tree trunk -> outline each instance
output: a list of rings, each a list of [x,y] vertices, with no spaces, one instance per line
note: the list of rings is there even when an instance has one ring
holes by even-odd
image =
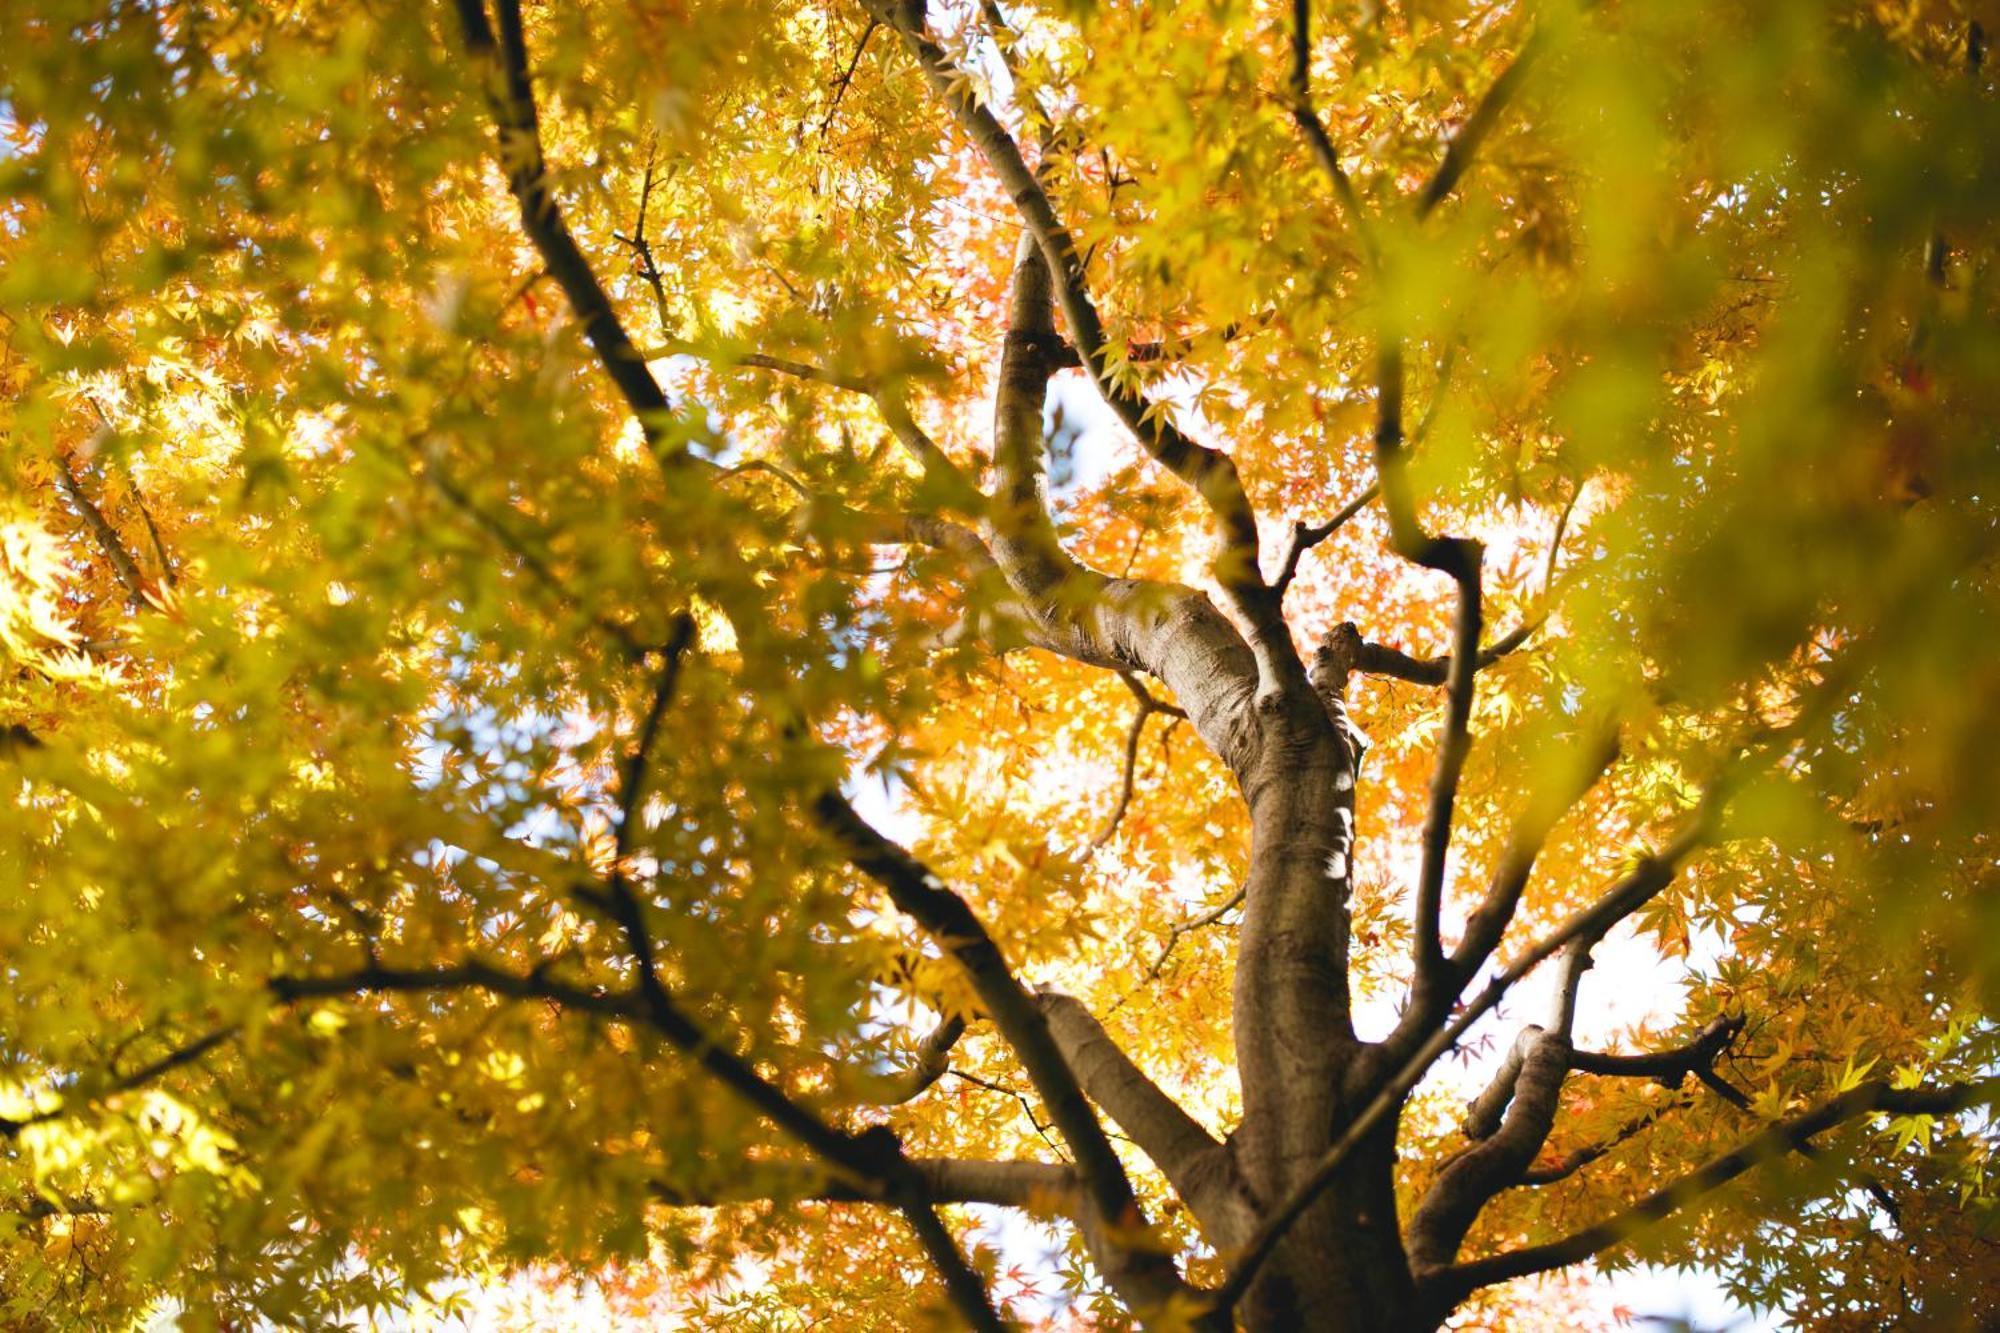
[[[1367,1095],[1368,1047],[1353,1034],[1347,978],[1348,912],[1354,840],[1354,791],[1358,750],[1320,701],[1264,697],[1258,709],[1262,744],[1241,777],[1252,820],[1251,858],[1234,993],[1234,1033],[1245,1111],[1232,1147],[1252,1195],[1267,1209],[1285,1197],[1312,1169]],[[1377,1330],[1408,1328],[1414,1318],[1414,1287],[1401,1242],[1394,1191],[1394,1117],[1389,1117],[1313,1207],[1293,1226],[1245,1298],[1243,1324],[1254,1330]]]

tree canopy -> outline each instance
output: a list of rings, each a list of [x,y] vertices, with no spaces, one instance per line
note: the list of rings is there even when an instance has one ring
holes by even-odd
[[[1522,1328],[1633,1261],[1691,1265],[1806,1328],[1977,1327],[2000,1315],[1993,1161],[2000,994],[2000,571],[2000,134],[1980,0],[772,1],[9,0],[0,18],[0,1323],[17,1328],[112,1328],[171,1307],[186,1327],[319,1327],[518,1284],[589,1279],[637,1320],[671,1312],[698,1327]]]

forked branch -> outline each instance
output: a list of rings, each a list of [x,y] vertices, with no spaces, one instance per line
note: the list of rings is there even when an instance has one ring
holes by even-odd
[[[1200,1222],[1213,1244],[1225,1245],[1247,1233],[1252,1217],[1249,1203],[1236,1178],[1233,1160],[1226,1149],[1138,1068],[1077,999],[1045,989],[1037,996],[1052,1032],[1087,1093],[1156,1165]]]
[[[1280,572],[1272,584],[1273,593],[1281,600],[1295,578],[1303,555],[1331,537],[1379,496],[1379,484],[1371,483],[1355,498],[1328,519],[1318,524],[1294,523],[1292,535],[1280,564]]]

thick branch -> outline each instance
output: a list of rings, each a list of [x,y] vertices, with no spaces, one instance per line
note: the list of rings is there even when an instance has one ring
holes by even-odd
[[[645,918],[645,906],[627,874],[626,865],[649,778],[652,752],[661,721],[674,693],[685,652],[693,639],[692,617],[680,617],[632,750],[621,771],[620,816],[613,864],[601,903],[622,929],[636,960],[638,998],[649,1025],[672,1045],[818,1155],[871,1186],[901,1209],[936,1263],[961,1313],[982,1327],[1000,1327],[981,1286],[916,1190],[893,1133],[879,1126],[854,1136],[834,1127],[714,1041],[677,1004],[660,978],[655,949]]]
[[[1447,696],[1445,726],[1433,774],[1421,844],[1422,854],[1415,904],[1414,961],[1417,977],[1413,986],[1415,1006],[1434,1005],[1436,993],[1448,987],[1449,976],[1439,938],[1442,897],[1457,788],[1472,741],[1469,727],[1481,629],[1480,546],[1475,542],[1460,540],[1453,548],[1461,558],[1449,563],[1460,590],[1453,649],[1446,681]]]
[[[1530,1025],[1520,1033],[1486,1087],[1468,1103],[1462,1129],[1467,1138],[1476,1142],[1485,1140],[1497,1132],[1511,1102],[1528,1053],[1543,1033],[1543,1029]]]
[[[1011,522],[1003,495],[989,541],[967,528],[927,514],[911,514],[884,525],[884,542],[913,539],[958,553],[980,574],[1005,579],[1014,597],[986,607],[1028,644],[1084,663],[1127,673],[1141,668],[1167,681],[1181,697],[1202,736],[1228,764],[1244,758],[1246,735],[1237,712],[1255,690],[1255,663],[1236,630],[1198,591],[1178,585],[1108,577],[1071,559],[1057,543],[1044,511],[1031,502],[1019,510],[1020,523]],[[1011,338],[1002,392],[996,406],[996,434],[1004,437],[1010,458],[1029,457],[1029,482],[1037,475],[1047,367],[1035,364],[1041,339],[1031,332]],[[739,361],[868,393],[876,387],[807,365],[759,355]],[[908,418],[897,397],[883,392],[875,398],[884,415],[920,456],[937,449]],[[1035,287],[1046,279],[1045,263],[1024,263],[1017,267],[1016,309],[1035,309]],[[956,493],[968,512],[986,512],[987,501],[964,480]],[[1044,285],[1039,298],[1045,322],[1047,294]],[[1156,711],[1180,712],[1159,704]]]
[[[927,1035],[918,1047],[916,1062],[908,1073],[902,1086],[893,1097],[886,1099],[885,1104],[896,1105],[913,1100],[937,1082],[948,1071],[950,1053],[965,1031],[966,1023],[962,1017],[955,1015],[944,1020]]]
[[[964,1258],[957,1243],[930,1204],[912,1200],[897,1204],[926,1254],[943,1279],[951,1303],[968,1325],[985,1333],[1006,1333],[1008,1326],[992,1306],[983,1280]]]
[[[1052,370],[1045,348],[1055,339],[1049,268],[1030,236],[1022,236],[1009,288],[1008,317],[994,402],[993,459],[999,487],[990,513],[991,545],[1011,584],[1032,601],[1046,603],[1056,600],[1058,588],[1078,582],[1079,566],[1060,545],[1044,494],[1044,412]]]
[[[1454,641],[1444,680],[1447,691],[1445,729],[1433,771],[1421,844],[1422,850],[1414,913],[1412,1011],[1426,1016],[1438,1013],[1450,981],[1439,937],[1439,916],[1457,787],[1472,742],[1469,729],[1482,623],[1481,545],[1473,539],[1427,535],[1419,524],[1406,478],[1403,433],[1404,366],[1401,334],[1384,330],[1378,355],[1375,463],[1389,524],[1391,548],[1405,559],[1451,576],[1457,589]]]
[[[1475,1289],[1510,1279],[1566,1267],[1613,1248],[1761,1164],[1810,1147],[1810,1138],[1855,1117],[1878,1112],[1900,1115],[1948,1115],[2000,1099],[2000,1079],[1905,1091],[1881,1081],[1869,1082],[1778,1123],[1619,1214],[1558,1241],[1460,1265],[1431,1274],[1422,1284],[1425,1301],[1433,1310],[1446,1311]]]
[[[929,1197],[936,1203],[980,1203],[1029,1209],[1074,1212],[1081,1203],[1075,1172],[1067,1166],[1023,1161],[971,1161],[913,1158],[909,1163],[921,1179]]]
[[[1055,1039],[1087,1094],[1160,1169],[1199,1221],[1213,1245],[1226,1246],[1247,1233],[1254,1217],[1238,1181],[1229,1151],[1139,1070],[1077,999],[1044,989],[1037,998]]]

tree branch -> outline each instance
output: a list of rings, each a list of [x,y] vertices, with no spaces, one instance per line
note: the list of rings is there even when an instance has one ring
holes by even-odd
[[[1106,824],[1088,845],[1092,852],[1103,847],[1115,833],[1129,806],[1134,793],[1136,764],[1145,721],[1156,713],[1185,718],[1185,711],[1154,698],[1131,672],[1122,671],[1118,674],[1138,700],[1138,707],[1126,737],[1120,791]]]
[[[127,460],[122,466],[131,500],[139,515],[146,530],[151,551],[160,571],[160,582],[170,589],[178,585],[179,575],[174,561],[167,550],[159,527]],[[85,393],[83,400],[90,408],[105,435],[115,434],[115,428],[96,396]],[[68,459],[63,459],[64,472],[69,471]],[[129,552],[120,541],[120,548]]]
[[[398,969],[373,965],[337,976],[272,977],[266,988],[282,1002],[365,994],[477,990],[509,998],[548,1000],[561,1008],[617,1018],[647,1027],[850,1180],[854,1188],[903,1212],[939,1269],[955,1307],[970,1326],[998,1333],[1006,1327],[993,1311],[980,1282],[931,1213],[921,1178],[904,1156],[895,1133],[880,1125],[853,1135],[833,1127],[714,1040],[673,1003],[652,971],[652,947],[642,928],[633,945],[642,952],[639,989],[625,994],[575,987],[549,978],[542,968],[522,976],[474,960],[448,968]]]
[[[852,81],[868,42],[881,25],[878,21],[871,18],[863,30],[844,72],[836,79],[826,112],[819,128],[820,138],[825,137]]]
[[[1445,728],[1433,772],[1421,842],[1422,850],[1414,913],[1412,1010],[1435,1012],[1448,985],[1448,971],[1439,939],[1441,899],[1457,787],[1471,743],[1469,727],[1482,623],[1481,544],[1468,538],[1429,536],[1419,524],[1406,478],[1403,433],[1404,366],[1401,334],[1383,331],[1377,366],[1376,470],[1389,522],[1391,548],[1405,559],[1449,575],[1458,589],[1453,645],[1444,676],[1447,693]]]
[[[1567,780],[1544,783],[1517,815],[1484,897],[1469,916],[1462,937],[1451,955],[1450,970],[1460,985],[1473,976],[1503,939],[1541,852],[1557,823],[1590,791],[1615,762],[1618,752],[1616,730],[1607,727],[1600,742],[1584,744],[1577,753],[1578,761]]]
[[[974,483],[915,420],[903,398],[878,379],[830,369],[808,363],[760,353],[749,353],[730,359],[708,355],[688,345],[674,344],[671,350],[717,365],[760,369],[822,384],[870,397],[886,425],[904,449],[923,469],[926,479],[948,505],[968,513],[984,512],[987,500]]]
[[[1549,1167],[1532,1167],[1522,1172],[1517,1183],[1524,1186],[1545,1186],[1562,1181],[1650,1128],[1669,1110],[1689,1104],[1686,1099],[1655,1108],[1627,1122],[1607,1139],[1586,1145],[1571,1152]]]
[[[1087,1094],[1159,1168],[1196,1217],[1212,1244],[1224,1248],[1248,1233],[1255,1217],[1227,1149],[1137,1068],[1077,999],[1045,988],[1036,997],[1058,1046]]]
[[[1539,56],[1543,42],[1539,29],[1527,41],[1483,97],[1457,134],[1453,136],[1438,167],[1418,195],[1416,213],[1421,220],[1449,195],[1470,167],[1479,149],[1495,127],[1518,90],[1532,64]]]
[[[1689,1076],[1710,1068],[1726,1052],[1747,1021],[1743,1014],[1719,1016],[1709,1022],[1695,1038],[1682,1046],[1658,1052],[1630,1054],[1616,1054],[1578,1051],[1572,1056],[1571,1067],[1575,1072],[1604,1076],[1653,1079],[1669,1087],[1678,1086]]]
[[[913,1200],[897,1204],[926,1254],[943,1279],[952,1305],[969,1326],[984,1333],[1005,1333],[1009,1326],[999,1315],[992,1305],[983,1280],[965,1259],[955,1240],[930,1204]]]
[[[99,507],[84,490],[71,456],[58,450],[56,458],[56,479],[58,486],[83,520],[100,550],[110,564],[119,582],[126,589],[129,604],[134,607],[144,606],[149,594],[149,584],[128,547]]]
[[[1447,684],[1452,658],[1417,658],[1395,648],[1366,641],[1352,622],[1344,622],[1335,633],[1353,633],[1350,669],[1365,674],[1389,677],[1420,685],[1437,686]],[[1523,625],[1480,650],[1475,660],[1475,670],[1485,670],[1521,647],[1544,622],[1537,619]]]
[[[283,1004],[321,998],[350,998],[358,995],[475,991],[513,999],[545,1000],[565,1009],[632,1021],[643,1021],[643,1010],[635,996],[594,988],[575,987],[538,973],[518,974],[475,960],[458,964],[428,968],[400,968],[372,965],[339,974],[274,976],[266,982],[266,989]]]
[[[82,1105],[147,1086],[169,1073],[197,1062],[213,1050],[236,1038],[241,1032],[240,1024],[230,1024],[211,1031],[126,1074],[109,1076],[101,1087],[73,1089],[81,1094],[80,1099],[67,1099],[55,1106],[16,1118],[0,1117],[0,1138],[12,1140],[28,1127],[70,1117],[79,1113]]]
[[[1022,1063],[1075,1161],[1085,1199],[1114,1241],[1106,1272],[1142,1313],[1160,1310],[1185,1290],[1168,1257],[1134,1240],[1148,1225],[1124,1170],[1055,1039],[1039,1005],[1014,977],[997,945],[963,899],[905,849],[878,833],[836,792],[826,792],[813,803],[813,814],[855,867],[881,885],[897,908],[919,923],[966,972],[981,1003]]]
[[[921,1236],[927,1233],[928,1209],[909,1194],[910,1184],[894,1135],[879,1126],[854,1136],[836,1129],[712,1039],[677,1005],[660,977],[654,944],[645,919],[645,907],[625,867],[648,779],[652,748],[693,633],[692,617],[683,616],[668,650],[632,751],[621,772],[620,813],[614,860],[600,904],[619,925],[636,960],[637,1000],[651,1028],[817,1155],[863,1180],[877,1182],[883,1194],[897,1201]],[[939,1267],[957,1299],[959,1278],[949,1263]]]
[[[913,1100],[934,1085],[948,1070],[950,1053],[966,1030],[966,1022],[962,1017],[954,1015],[943,1020],[918,1044],[916,1061],[896,1095],[886,1100],[886,1105],[899,1105]]]
[[[1077,351],[1102,396],[1151,456],[1203,496],[1224,530],[1224,550],[1215,570],[1220,585],[1257,603],[1255,594],[1266,591],[1259,572],[1257,523],[1233,460],[1225,453],[1190,440],[1168,421],[1162,409],[1121,383],[1073,241],[1058,218],[1049,197],[1004,126],[978,98],[964,72],[953,65],[924,29],[922,6],[870,0],[873,15],[896,29],[936,92],[989,163],[1017,207],[1050,271],[1055,295]]]
[[[1207,928],[1220,922],[1224,916],[1241,905],[1247,895],[1247,884],[1237,888],[1227,899],[1211,908],[1169,927],[1168,937],[1160,952],[1141,981],[1119,998],[1108,1012],[1114,1012],[1141,988],[1157,980],[1181,940],[1198,930]]]
[[[1055,337],[1049,266],[1029,235],[1021,237],[1009,286],[1007,321],[995,391],[992,435],[994,470],[999,480],[989,519],[992,548],[1011,585],[1037,606],[1054,604],[1058,588],[1077,585],[1081,568],[1060,545],[1044,492],[1044,412],[1052,370],[1045,349]]]
[[[1325,541],[1352,519],[1379,495],[1379,484],[1371,483],[1363,492],[1321,524],[1294,523],[1291,538],[1280,564],[1280,573],[1271,585],[1273,594],[1281,600],[1296,576],[1301,559],[1305,553]]]
[[[1379,265],[1379,253],[1371,226],[1351,179],[1340,162],[1337,150],[1312,102],[1310,71],[1311,57],[1310,0],[1294,0],[1291,39],[1291,63],[1288,85],[1292,100],[1291,114],[1321,168],[1329,178],[1338,201],[1362,243],[1363,251],[1371,269]]]
[[[1880,1112],[1901,1115],[1948,1115],[2000,1099],[2000,1079],[1905,1091],[1882,1081],[1871,1081],[1778,1123],[1615,1216],[1557,1241],[1420,1275],[1422,1297],[1429,1309],[1447,1310],[1479,1287],[1572,1265],[1614,1247],[1761,1164],[1810,1147],[1810,1138],[1856,1116]]]
[[[1531,1025],[1521,1031],[1486,1087],[1468,1103],[1462,1129],[1467,1138],[1476,1142],[1490,1138],[1499,1128],[1512,1098],[1528,1052],[1544,1031],[1540,1027]]]
[[[1435,994],[1449,985],[1450,970],[1446,965],[1439,934],[1443,890],[1457,788],[1471,744],[1470,719],[1481,629],[1480,546],[1464,539],[1439,539],[1457,543],[1449,547],[1460,555],[1448,567],[1460,587],[1453,648],[1446,680],[1447,693],[1445,727],[1433,773],[1421,843],[1422,855],[1415,904],[1413,1006],[1420,1008],[1435,1005]]]
[[[627,334],[608,295],[568,227],[550,189],[530,75],[518,0],[497,0],[498,32],[489,21],[484,0],[456,0],[466,50],[482,73],[496,130],[497,155],[520,210],[523,229],[564,293],[600,363],[635,417],[649,444],[662,461],[685,459],[684,448],[668,445],[663,433],[675,411]]]
[[[630,626],[588,606],[535,547],[475,502],[435,460],[427,456],[423,461],[420,474],[452,507],[464,514],[495,543],[521,563],[522,567],[551,593],[557,602],[581,615],[614,642],[627,661],[640,662],[649,650]]]
[[[1453,1259],[1478,1214],[1492,1198],[1521,1179],[1547,1141],[1560,1105],[1560,1094],[1572,1060],[1571,1039],[1578,987],[1590,963],[1590,947],[1577,939],[1564,952],[1550,1027],[1527,1026],[1520,1034],[1491,1084],[1469,1107],[1464,1130],[1474,1145],[1446,1163],[1426,1192],[1409,1224],[1407,1249],[1414,1269],[1443,1267]]]
[[[1491,1115],[1492,1089],[1474,1107],[1482,1123],[1467,1126],[1476,1143],[1444,1166],[1424,1196],[1406,1228],[1406,1245],[1413,1269],[1431,1269],[1449,1263],[1484,1205],[1503,1188],[1515,1182],[1538,1154],[1554,1122],[1570,1055],[1568,1035],[1531,1026],[1523,1031],[1509,1058],[1513,1076],[1505,1083],[1505,1115]]]

